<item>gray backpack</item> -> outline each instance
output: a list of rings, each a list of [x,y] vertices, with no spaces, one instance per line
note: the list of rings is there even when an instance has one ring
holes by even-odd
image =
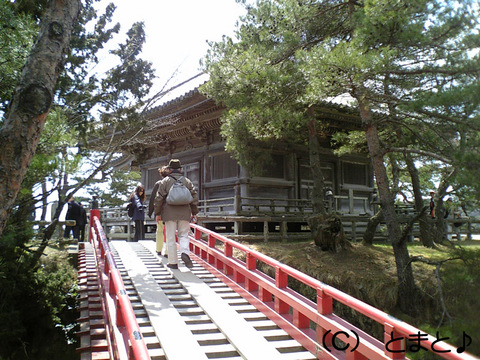
[[[186,181],[184,177],[182,176],[178,179],[170,175],[175,181],[170,188],[166,198],[166,203],[170,205],[185,205],[190,204],[193,200],[190,190],[185,185]]]

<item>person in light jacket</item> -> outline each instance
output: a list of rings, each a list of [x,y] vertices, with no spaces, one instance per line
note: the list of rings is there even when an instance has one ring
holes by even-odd
[[[144,221],[145,217],[144,204],[146,197],[144,187],[139,183],[136,188],[130,196],[129,201],[133,203],[134,207],[134,211],[132,219],[134,221],[135,227],[134,241],[136,242],[145,238],[145,232]]]
[[[172,159],[169,163],[167,171],[168,175],[160,182],[154,203],[154,209],[157,225],[161,220],[165,223],[168,257],[168,262],[167,266],[174,269],[178,268],[177,248],[175,238],[175,233],[177,232],[181,257],[182,260],[188,268],[194,267],[190,258],[189,241],[188,235],[191,221],[196,222],[196,215],[198,212],[198,197],[197,192],[193,184],[188,178],[184,178],[186,187],[190,192],[193,199],[190,204],[182,205],[172,205],[167,203],[166,200],[169,190],[178,179],[183,176],[183,170],[179,159]]]

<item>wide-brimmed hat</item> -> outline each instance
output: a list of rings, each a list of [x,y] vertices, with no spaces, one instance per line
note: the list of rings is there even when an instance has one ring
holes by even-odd
[[[171,159],[169,162],[169,163],[168,167],[172,169],[177,169],[181,168],[181,163],[179,159]]]

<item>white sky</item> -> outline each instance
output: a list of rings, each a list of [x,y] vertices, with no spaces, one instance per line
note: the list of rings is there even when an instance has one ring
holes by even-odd
[[[199,60],[205,55],[208,48],[207,41],[221,41],[223,34],[234,38],[235,24],[239,17],[245,13],[244,7],[232,0],[115,0],[116,9],[113,23],[119,22],[121,26],[120,35],[114,39],[121,43],[125,39],[124,35],[134,22],[142,21],[145,23],[146,41],[141,58],[152,62],[155,69],[157,78],[151,94],[158,92],[178,67],[179,71],[167,88],[182,82],[199,73]],[[206,76],[202,76],[162,100],[164,101],[183,94],[206,80]],[[102,0],[100,5],[102,9],[112,0]]]

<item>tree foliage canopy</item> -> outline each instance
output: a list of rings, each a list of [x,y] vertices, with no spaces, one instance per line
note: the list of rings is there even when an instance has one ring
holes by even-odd
[[[377,112],[376,121],[384,125],[388,122],[402,125],[405,136],[403,141],[452,160],[454,154],[464,154],[464,148],[452,153],[452,142],[457,141],[459,133],[468,128],[478,129],[478,71],[479,67],[478,10],[474,1],[436,1],[424,0],[409,4],[387,0],[349,1],[258,1],[255,6],[246,5],[248,12],[239,24],[235,39],[225,37],[222,42],[212,43],[203,65],[212,77],[202,90],[221,101],[231,110],[225,117],[224,132],[229,135],[226,142],[233,145],[235,132],[241,125],[233,126],[233,122],[244,122],[243,129],[256,139],[279,138],[298,133],[301,126],[293,110],[303,114],[307,106],[347,93],[356,99],[360,96],[368,102],[370,110]],[[471,143],[477,137],[472,132],[468,137]],[[440,137],[445,141],[436,141]]]
[[[0,30],[0,111],[5,112],[10,98],[16,85],[21,69],[25,62],[31,48],[37,29],[34,21],[31,15],[25,14],[16,15],[9,1],[3,0],[0,3],[0,17],[3,21]]]
[[[228,148],[238,160],[247,159],[252,155],[241,141],[308,137],[308,108],[344,94],[349,95],[360,116],[365,134],[365,141],[374,171],[383,213],[394,249],[399,281],[399,306],[405,311],[415,308],[415,287],[405,237],[402,233],[394,208],[394,179],[388,176],[386,164],[391,161],[391,169],[397,169],[395,156],[385,157],[390,153],[400,154],[410,166],[413,160],[435,164],[441,167],[441,193],[445,194],[448,184],[458,186],[460,168],[465,174],[478,172],[472,165],[478,162],[479,98],[473,99],[480,83],[478,3],[474,1],[421,0],[411,3],[388,0],[343,1],[335,0],[257,0],[254,6],[243,2],[248,10],[237,26],[236,40],[226,37],[221,42],[213,43],[204,61],[205,70],[210,74],[210,81],[202,88],[208,95],[225,104],[229,111],[225,114],[223,128]],[[362,148],[357,132],[335,137],[337,147],[344,145],[342,152]],[[478,180],[468,183],[478,187]],[[410,167],[411,177],[416,172]],[[415,195],[421,196],[420,188]]]
[[[73,271],[66,262],[43,261],[49,245],[57,246],[50,242],[63,206],[68,196],[111,175],[111,161],[118,157],[120,146],[134,135],[144,99],[148,93],[155,73],[150,63],[140,58],[145,35],[143,22],[135,23],[128,32],[126,42],[110,52],[118,59],[113,68],[104,75],[95,73],[95,68],[107,44],[120,29],[120,24],[110,24],[116,6],[109,4],[101,16],[93,7],[93,0],[83,1],[81,11],[77,18],[80,1],[51,2],[45,1],[16,1],[0,0],[0,13],[2,20],[0,31],[0,122],[2,187],[0,194],[0,212],[2,219],[0,246],[0,283],[1,333],[0,359],[42,358],[57,359],[75,358],[75,347],[72,326],[75,319],[70,317],[75,301]],[[36,97],[18,99],[18,95],[33,78],[25,78],[25,70],[33,71],[31,64],[51,49],[52,53],[41,65],[58,72],[58,81],[52,84],[53,74],[42,73],[38,67],[34,67],[35,78],[41,89],[48,90],[52,104],[45,103],[37,117],[26,119],[23,123],[33,127],[21,129],[32,135],[20,144],[16,143],[11,129],[24,114],[15,115],[22,101],[35,105]],[[58,22],[65,30],[64,42],[69,39],[69,46],[31,51],[33,46],[53,34],[40,31],[52,19],[44,13],[58,15],[58,5],[66,16]],[[52,193],[56,193],[58,201],[57,212],[52,214],[52,223],[48,226],[34,226],[31,213],[40,204],[45,211]],[[12,181],[12,172],[5,171],[7,162],[19,165],[18,174],[26,171],[20,181]],[[129,184],[130,174],[121,174],[122,184],[115,186],[117,190],[126,192],[125,186]],[[8,158],[15,146],[27,152]],[[15,195],[6,187],[13,182],[20,188]],[[123,199],[114,199],[116,192],[112,189],[109,201],[118,205]],[[86,163],[89,171],[79,171]],[[48,87],[42,83],[42,76],[47,79]],[[55,63],[56,59],[64,59],[65,63]],[[50,84],[54,89],[50,95]],[[99,180],[97,174],[103,174]]]

